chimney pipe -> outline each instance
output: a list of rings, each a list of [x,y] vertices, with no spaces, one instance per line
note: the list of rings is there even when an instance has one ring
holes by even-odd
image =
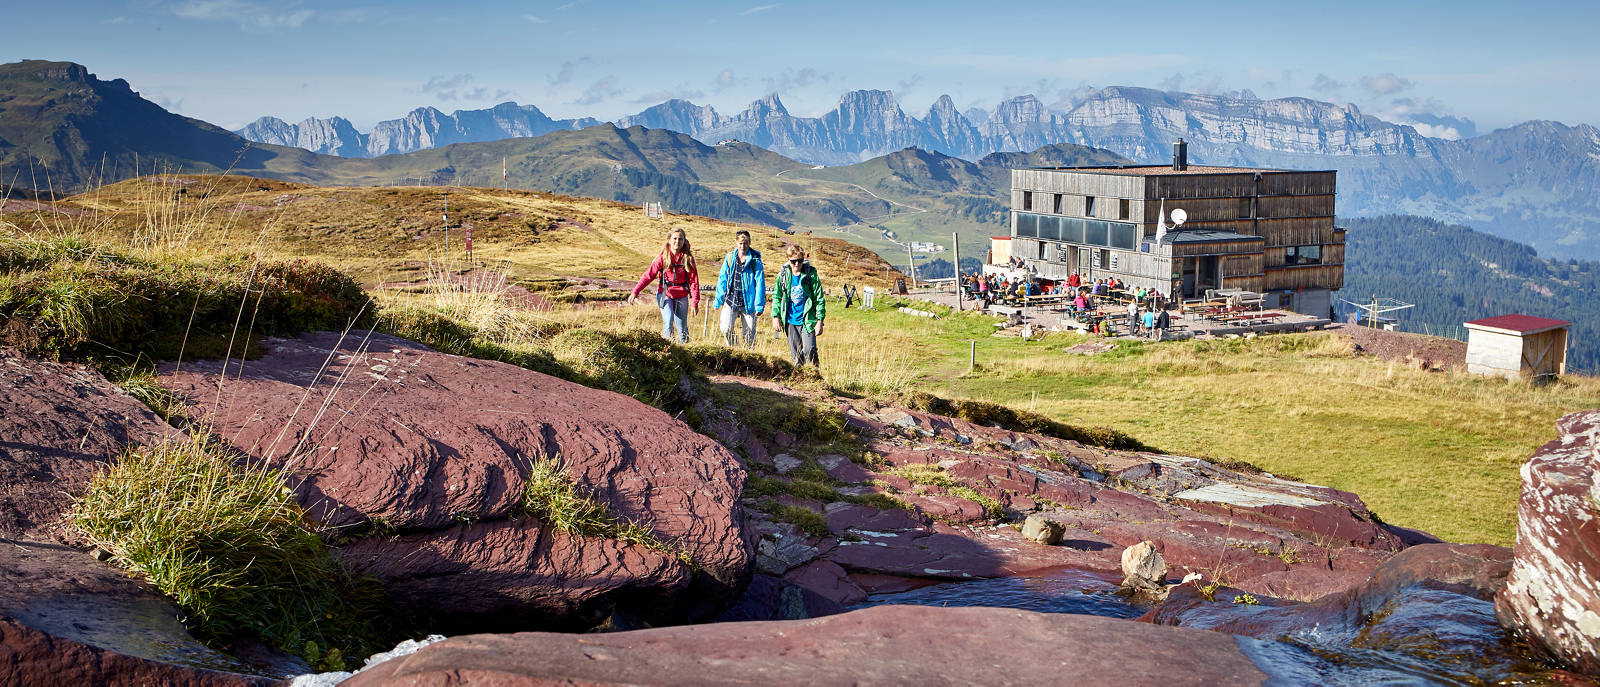
[[[1187,143],[1180,137],[1177,142],[1173,145],[1173,154],[1172,169],[1175,171],[1186,171],[1188,166],[1187,157]]]

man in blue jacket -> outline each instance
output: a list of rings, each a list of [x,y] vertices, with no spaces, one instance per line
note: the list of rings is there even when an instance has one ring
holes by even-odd
[[[725,255],[719,275],[714,305],[721,312],[720,327],[728,346],[742,345],[747,348],[755,346],[757,315],[764,310],[766,303],[766,290],[764,270],[761,254],[751,247],[751,236],[748,231],[741,230],[736,233],[736,248]],[[743,326],[742,337],[735,338],[736,322]]]

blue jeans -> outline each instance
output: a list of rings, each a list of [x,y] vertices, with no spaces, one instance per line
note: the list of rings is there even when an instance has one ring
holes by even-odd
[[[689,339],[687,316],[688,318],[689,301],[688,297],[678,298],[670,298],[658,292],[657,299],[661,313],[663,325],[662,337],[670,341],[676,340],[681,343],[687,343]],[[672,334],[674,326],[677,330],[677,339]]]

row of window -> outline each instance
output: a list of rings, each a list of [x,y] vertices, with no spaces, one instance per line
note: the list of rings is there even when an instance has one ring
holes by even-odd
[[[1084,215],[1090,217],[1104,217],[1108,219],[1126,220],[1130,217],[1131,201],[1126,199],[1105,198],[1103,203],[1097,203],[1097,198],[1093,196],[1084,196]],[[1051,212],[1055,214],[1065,214],[1065,194],[1038,194],[1049,198],[1049,210],[1042,207],[1035,208],[1035,191],[1023,191],[1021,210],[1026,211]]]
[[[1079,269],[1107,269],[1115,271],[1121,269],[1121,255],[1113,251],[1102,249],[1077,249],[1078,265]],[[1036,246],[1036,259],[1044,261],[1070,264],[1069,246],[1039,242]]]
[[[1016,216],[1016,236],[1132,250],[1136,247],[1138,226],[1134,224],[1018,212]]]

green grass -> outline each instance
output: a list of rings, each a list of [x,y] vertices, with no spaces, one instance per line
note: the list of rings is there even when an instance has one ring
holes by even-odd
[[[979,493],[974,489],[951,476],[939,466],[930,464],[912,464],[886,471],[887,473],[905,478],[912,483],[938,487],[951,495],[977,503],[983,507],[986,516],[992,519],[1000,519],[1004,517],[1004,510],[997,500]]]
[[[139,361],[219,357],[231,348],[235,355],[248,349],[248,343],[269,335],[291,335],[310,330],[338,329],[370,323],[370,300],[353,279],[325,265],[298,260],[264,261],[245,254],[195,259],[147,257],[92,245],[73,238],[42,240],[0,238],[0,323],[0,344],[15,346],[32,355],[127,365]]]
[[[641,546],[668,554],[691,566],[695,563],[688,553],[656,537],[647,524],[629,521],[613,515],[605,503],[573,482],[560,462],[555,460],[543,460],[535,463],[528,475],[521,506],[523,512],[558,531],[574,536],[612,539],[627,545]]]
[[[272,469],[236,466],[225,451],[199,438],[130,450],[114,464],[94,477],[72,512],[71,521],[97,545],[113,554],[115,562],[149,581],[183,607],[189,624],[203,640],[225,642],[240,634],[260,637],[264,642],[302,656],[321,669],[345,669],[345,658],[358,659],[384,647],[392,636],[377,584],[349,573],[336,561],[283,486],[282,475]]]

